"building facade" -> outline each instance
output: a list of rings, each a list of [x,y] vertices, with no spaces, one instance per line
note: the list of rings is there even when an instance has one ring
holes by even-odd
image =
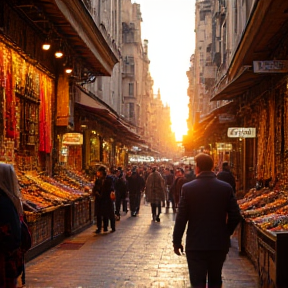
[[[287,34],[287,5],[281,1],[196,1],[196,27],[201,27],[201,13],[212,19],[205,21],[207,25],[206,30],[212,32],[211,50],[208,41],[204,48],[207,54],[203,65],[215,70],[214,79],[210,77],[212,85],[205,86],[205,106],[210,108],[200,110],[197,100],[203,98],[198,91],[199,79],[206,73],[197,70],[197,59],[202,59],[204,36],[197,37],[195,53],[192,58],[190,70],[187,74],[189,79],[190,113],[190,126],[189,133],[184,140],[185,147],[193,152],[202,151],[208,151],[213,155],[219,168],[223,160],[229,161],[236,176],[239,193],[245,193],[258,182],[285,188],[287,184],[285,162],[286,132],[286,91],[285,60],[287,56],[284,42],[286,38],[281,36]],[[242,132],[247,130],[256,132],[255,137],[247,138]],[[237,129],[237,134],[231,133]]]

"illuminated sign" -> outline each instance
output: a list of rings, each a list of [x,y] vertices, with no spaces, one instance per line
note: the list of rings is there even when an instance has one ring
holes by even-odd
[[[256,128],[248,128],[234,127],[230,127],[232,128],[228,128],[227,135],[228,137],[233,138],[255,138],[256,136]]]
[[[69,145],[82,145],[83,143],[83,135],[79,133],[67,133],[63,135],[62,144]]]

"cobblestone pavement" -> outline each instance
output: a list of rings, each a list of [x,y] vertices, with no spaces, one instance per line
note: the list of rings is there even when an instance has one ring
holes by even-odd
[[[116,222],[116,233],[107,232],[95,235],[95,224],[78,235],[72,236],[59,245],[42,254],[26,264],[26,288],[55,288],[59,287],[68,288],[146,288],[150,287],[159,288],[186,288],[190,287],[187,265],[185,256],[178,256],[173,253],[172,244],[172,234],[175,217],[171,209],[163,209],[160,223],[151,222],[150,206],[142,205],[139,216],[135,217],[122,213],[120,221]],[[224,288],[257,288],[258,277],[250,261],[245,256],[239,256],[236,240],[232,240],[232,245],[223,269]]]

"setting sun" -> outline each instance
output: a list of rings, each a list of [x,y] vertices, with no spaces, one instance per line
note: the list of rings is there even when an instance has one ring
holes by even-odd
[[[195,25],[194,20],[195,1],[187,0],[182,0],[180,5],[175,8],[175,0],[135,0],[134,2],[140,4],[143,22],[141,28],[142,39],[148,39],[148,56],[150,60],[150,67],[151,75],[154,81],[154,93],[160,89],[161,97],[164,104],[169,104],[171,111],[171,115],[172,129],[175,133],[176,141],[182,141],[182,136],[187,134],[188,102],[187,89],[189,85],[186,73],[189,69],[190,65],[190,58],[194,50],[194,43],[195,39],[194,28]]]

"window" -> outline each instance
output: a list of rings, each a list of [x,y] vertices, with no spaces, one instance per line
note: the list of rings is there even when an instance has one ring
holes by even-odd
[[[129,83],[129,96],[134,96],[134,83]]]
[[[129,118],[134,118],[135,114],[134,107],[134,103],[129,103]]]

